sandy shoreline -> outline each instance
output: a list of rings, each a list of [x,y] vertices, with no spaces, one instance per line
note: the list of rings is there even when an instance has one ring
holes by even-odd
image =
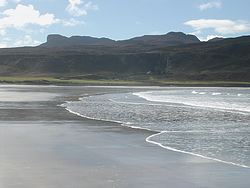
[[[226,187],[249,187],[250,181],[250,170],[243,168],[216,162],[189,155],[163,149],[152,144],[147,143],[145,139],[152,134],[151,132],[123,127],[116,123],[105,122],[85,119],[70,113],[58,105],[62,103],[66,100],[75,100],[84,94],[93,94],[103,92],[110,92],[129,91],[129,89],[116,89],[73,87],[62,88],[44,87],[30,88],[26,86],[19,88],[11,87],[1,88],[1,92],[6,94],[6,98],[8,98],[8,92],[25,93],[29,96],[29,92],[46,92],[50,94],[56,94],[56,98],[45,100],[28,102],[23,100],[12,103],[5,99],[5,108],[1,103],[0,114],[0,140],[1,144],[0,157],[0,187],[7,188],[40,188],[45,188],[106,187]]]

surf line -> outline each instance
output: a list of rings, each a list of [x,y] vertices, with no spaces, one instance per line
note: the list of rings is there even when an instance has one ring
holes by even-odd
[[[198,154],[186,151],[176,149],[168,146],[164,146],[164,145],[155,141],[151,140],[153,137],[158,136],[164,133],[170,133],[170,131],[162,131],[160,132],[154,131],[150,129],[134,126],[130,125],[130,123],[124,123],[120,121],[109,120],[94,118],[82,115],[82,114],[75,112],[67,108],[65,108],[67,111],[78,116],[89,119],[99,121],[103,121],[117,123],[125,127],[128,127],[134,129],[147,130],[145,131],[157,132],[156,134],[150,135],[150,136],[146,138],[146,142],[152,144],[159,146],[162,148],[172,151],[191,155],[202,158],[226,164],[250,169],[250,167],[245,165],[238,164],[233,162],[224,161],[219,159],[214,158],[205,156]],[[175,132],[174,130],[173,132]],[[176,132],[178,132],[177,130]]]
[[[206,159],[211,160],[222,163],[236,166],[250,169],[250,167],[245,165],[238,164],[233,162],[230,162],[214,158],[210,157],[204,156],[203,155],[190,152],[176,149],[168,146],[164,146],[164,145],[158,142],[152,140],[153,137],[158,136],[164,133],[169,133],[169,131],[162,131],[162,132],[154,134],[146,138],[146,142],[156,145],[157,145],[165,149],[172,151],[181,153],[186,154],[192,155],[198,157]]]
[[[66,101],[64,104],[58,105],[64,108],[70,113],[74,114],[81,117],[93,120],[110,122],[117,123],[121,125],[121,126],[128,127],[133,129],[137,129],[144,130],[152,132],[158,132],[155,134],[151,135],[146,138],[146,142],[152,144],[159,146],[162,148],[172,151],[191,155],[202,158],[226,164],[250,169],[250,167],[245,165],[239,164],[218,159],[206,156],[203,156],[203,155],[190,152],[176,149],[168,146],[164,146],[164,145],[155,141],[151,140],[153,137],[158,136],[164,133],[168,133],[172,131],[162,131],[152,130],[148,128],[139,127],[137,126],[133,126],[133,124],[128,122],[127,123],[121,122],[123,121],[108,120],[100,118],[89,117],[73,111],[69,109],[64,105],[71,102],[70,101]],[[83,98],[79,98],[79,100],[80,100],[86,97],[81,97]],[[87,97],[89,97],[88,95]],[[175,132],[174,130],[173,132]]]

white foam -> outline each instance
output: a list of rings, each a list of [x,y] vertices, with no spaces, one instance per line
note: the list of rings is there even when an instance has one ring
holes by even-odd
[[[209,157],[202,155],[186,151],[181,150],[174,148],[166,146],[165,146],[162,144],[158,142],[151,140],[151,138],[155,137],[167,132],[168,131],[162,131],[162,132],[154,134],[146,138],[146,141],[149,143],[157,145],[165,149],[167,149],[173,151],[182,153],[191,155],[214,161],[223,163],[236,166],[246,168],[250,168],[249,166],[244,165],[226,161],[215,158]]]
[[[213,96],[220,95],[223,93],[212,93]]]
[[[126,122],[111,120],[86,116],[79,113],[73,111],[67,108],[65,108],[67,111],[71,113],[79,116],[84,118],[101,121],[111,122],[118,123],[123,126],[129,127],[135,129],[145,130],[158,133],[151,135],[150,136],[146,138],[146,142],[157,145],[165,149],[167,149],[176,152],[192,155],[198,157],[199,157],[210,160],[236,166],[246,168],[250,168],[250,167],[245,165],[219,159],[206,156],[199,154],[181,150],[167,146],[165,146],[162,144],[158,142],[152,140],[153,137],[158,136],[164,133],[183,132],[196,132],[194,131],[161,131],[153,130],[149,128],[145,128],[133,125],[134,124],[130,122]],[[148,94],[152,92],[143,92],[139,93],[132,93],[135,95],[146,99],[146,97],[142,95],[146,93]],[[65,104],[70,103],[70,101],[67,101],[67,102],[61,105],[59,106],[63,107],[67,107],[66,106]],[[122,102],[118,102],[112,99],[109,99],[110,101],[120,103],[124,103]],[[142,104],[140,103],[132,103],[135,104]],[[126,103],[128,102],[123,102]]]
[[[144,128],[137,126],[133,126],[133,124],[129,122],[125,122],[113,120],[109,120],[100,118],[88,117],[90,116],[83,115],[79,113],[73,111],[67,108],[65,108],[67,111],[71,113],[84,118],[98,121],[102,121],[114,123],[117,123],[123,126],[135,129],[145,130],[153,132],[158,132],[160,131],[150,129],[148,128]]]
[[[163,104],[159,104],[153,103],[154,104],[150,103],[145,103],[137,102],[139,103],[135,102],[127,102],[117,101],[113,99],[107,99],[110,101],[114,103],[121,104],[125,104],[140,105],[145,105],[154,106],[155,105],[160,106]]]
[[[223,101],[218,100],[216,101],[210,101],[206,98],[194,98],[181,96],[169,95],[162,95],[164,94],[157,95],[153,95],[153,92],[137,92],[132,94],[134,95],[144,99],[148,101],[154,102],[169,103],[181,104],[189,106],[205,108],[210,108],[227,112],[234,113],[238,113],[244,115],[249,115],[250,110],[250,106],[249,105],[245,105],[245,106],[237,104],[231,103],[226,103]],[[207,94],[206,93],[206,92],[200,92],[197,94],[203,95]]]
[[[239,164],[232,162],[230,162],[214,158],[209,157],[194,153],[186,151],[176,149],[171,147],[165,146],[162,144],[155,141],[149,140],[152,138],[156,136],[159,136],[160,134],[172,132],[186,132],[184,131],[162,131],[162,132],[154,134],[146,138],[146,142],[157,145],[165,149],[166,149],[177,152],[191,155],[214,161],[223,163],[240,167],[246,168],[250,168],[249,166]],[[111,122],[118,123],[124,126],[135,129],[144,130],[155,132],[157,132],[150,129],[140,127],[136,126],[132,126],[132,124],[130,123],[124,123],[120,121],[108,120],[103,119],[99,118],[96,118],[85,116],[79,113],[73,111],[67,108],[66,109],[66,110],[73,114],[77,115],[81,117],[93,120]]]
[[[71,113],[79,116],[85,118],[93,120],[101,121],[112,122],[122,124],[124,123],[120,121],[111,120],[108,120],[104,119],[91,117],[83,115],[79,113],[73,111],[67,108],[65,108],[67,111]]]
[[[118,89],[116,88],[121,89],[119,88],[124,89],[159,89],[163,87],[160,86],[83,86],[86,88],[113,88]]]

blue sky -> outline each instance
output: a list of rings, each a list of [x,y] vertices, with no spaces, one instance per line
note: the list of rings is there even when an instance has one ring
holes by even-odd
[[[45,41],[48,34],[55,33],[67,36],[78,35],[85,35],[99,37],[107,37],[118,40],[121,39],[126,39],[147,34],[164,34],[171,31],[179,31],[194,34],[202,40],[206,40],[216,36],[231,37],[246,35],[250,35],[250,0],[124,0],[126,1],[118,0],[0,0],[0,47],[7,47],[37,45]]]

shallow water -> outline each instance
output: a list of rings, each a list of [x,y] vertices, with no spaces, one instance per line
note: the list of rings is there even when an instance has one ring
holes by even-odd
[[[71,112],[88,118],[122,123],[123,125],[138,128],[161,132],[150,137],[149,141],[166,148],[215,160],[244,167],[250,167],[250,88],[170,88],[162,91],[153,91],[130,93],[96,95],[82,98],[78,101],[74,102],[69,102],[63,105]]]

